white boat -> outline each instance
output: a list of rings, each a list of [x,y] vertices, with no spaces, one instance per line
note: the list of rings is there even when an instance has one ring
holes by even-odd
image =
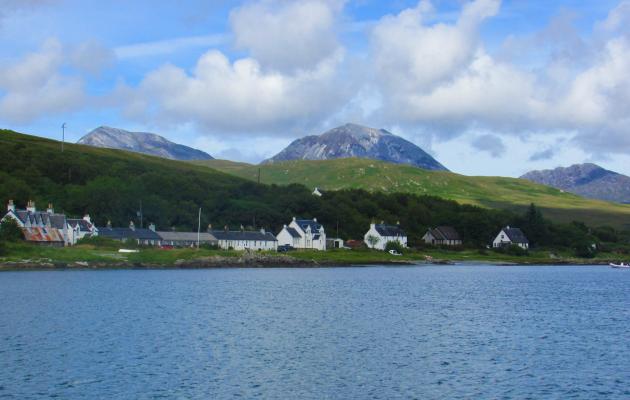
[[[137,253],[140,251],[136,249],[119,249],[118,252],[121,253]]]
[[[609,264],[612,268],[625,269],[630,269],[630,264],[621,263],[619,264],[611,263]]]

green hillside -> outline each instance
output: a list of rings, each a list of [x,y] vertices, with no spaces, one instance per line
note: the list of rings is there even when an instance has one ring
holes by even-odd
[[[257,180],[259,168],[261,183],[284,185],[295,183],[303,184],[310,188],[318,187],[325,190],[334,190],[352,188],[365,189],[369,191],[398,192],[436,196],[466,204],[470,204],[490,208],[517,210],[521,209],[533,202],[543,210],[546,216],[563,223],[578,220],[593,225],[609,225],[619,227],[630,227],[630,206],[619,204],[587,199],[549,187],[520,179],[499,177],[474,177],[439,171],[429,171],[405,165],[400,165],[365,159],[336,159],[321,161],[292,161],[261,166],[218,160],[201,161],[196,163],[251,180]]]

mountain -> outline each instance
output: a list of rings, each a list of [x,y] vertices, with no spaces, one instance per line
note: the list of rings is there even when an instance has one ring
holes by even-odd
[[[561,167],[551,170],[545,170],[531,171],[520,177],[531,181],[550,186],[586,197],[590,198],[623,203],[630,203],[630,177],[603,168],[595,164],[589,163],[583,164],[576,164],[569,167]]]
[[[304,137],[296,140],[275,156],[263,162],[265,164],[291,160],[322,160],[344,158],[369,158],[399,164],[407,164],[430,170],[447,170],[445,167],[419,147],[412,143],[383,129],[376,129],[350,123],[330,130],[318,136],[314,135]]]
[[[174,143],[161,136],[152,133],[132,132],[120,129],[103,126],[93,130],[81,138],[77,143],[97,147],[117,149],[130,151],[176,160],[205,160],[214,159],[210,155],[200,150],[183,145]]]
[[[344,189],[363,189],[369,192],[384,193],[407,193],[433,196],[486,208],[523,211],[533,202],[541,209],[546,217],[559,222],[582,221],[592,226],[607,225],[622,227],[630,226],[626,220],[630,215],[630,205],[619,204],[585,198],[568,192],[522,179],[500,177],[466,176],[444,171],[432,171],[401,164],[394,164],[376,160],[353,158],[327,160],[294,160],[262,165],[256,165],[218,160],[194,161],[194,163],[254,181],[260,176],[260,183],[282,185],[299,184],[306,185],[311,191],[316,187],[328,192]],[[419,216],[425,211],[417,210]]]

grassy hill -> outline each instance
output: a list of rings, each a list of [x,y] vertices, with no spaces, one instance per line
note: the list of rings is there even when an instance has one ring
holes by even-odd
[[[607,225],[626,228],[630,227],[630,206],[626,205],[595,200],[587,199],[546,186],[515,178],[466,176],[448,172],[423,170],[412,166],[393,164],[367,159],[337,159],[321,161],[292,161],[261,166],[220,160],[199,161],[195,163],[251,180],[257,180],[260,168],[260,183],[285,185],[297,182],[311,188],[318,187],[325,190],[352,189],[363,189],[374,192],[379,191],[388,193],[399,192],[435,196],[481,207],[514,210],[520,210],[533,202],[542,209],[547,217],[559,222],[582,221],[591,225]]]

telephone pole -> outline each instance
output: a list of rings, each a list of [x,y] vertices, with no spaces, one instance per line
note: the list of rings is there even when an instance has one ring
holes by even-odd
[[[64,152],[65,133],[66,126],[67,126],[65,122],[64,122],[61,127],[62,129],[62,135],[61,148],[61,152]]]

